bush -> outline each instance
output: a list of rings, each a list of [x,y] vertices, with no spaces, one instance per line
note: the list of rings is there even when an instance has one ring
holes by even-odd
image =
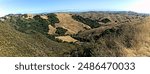
[[[66,35],[64,34],[68,31],[66,29],[59,27],[57,28],[55,29],[57,29],[55,33],[59,34],[60,35]]]
[[[47,14],[49,23],[54,27],[55,27],[55,23],[59,23],[60,22],[58,18],[56,17],[57,15],[53,13],[49,13],[51,14]]]
[[[93,20],[88,18],[84,18],[78,15],[74,15],[71,17],[77,21],[81,22],[91,27],[92,28],[96,28],[101,26],[98,22],[97,20]]]
[[[71,56],[74,57],[91,57],[95,56],[94,47],[92,43],[85,43],[81,45],[73,44],[76,45],[76,49],[72,50],[71,52]]]
[[[100,21],[101,22],[106,23],[111,22],[108,18],[106,18]]]
[[[24,33],[37,32],[39,32],[45,35],[45,33],[46,35],[49,29],[48,26],[49,24],[47,20],[43,19],[38,15],[37,15],[33,17],[35,18],[34,19],[30,19],[16,18],[17,22],[16,20],[15,25],[16,29]]]
[[[34,29],[39,32],[43,34],[47,34],[47,33],[49,29],[48,27],[49,23],[47,20],[41,18],[40,15],[38,15],[34,16],[34,18],[36,20],[32,20],[36,22],[33,23],[36,23],[32,25],[35,27]]]

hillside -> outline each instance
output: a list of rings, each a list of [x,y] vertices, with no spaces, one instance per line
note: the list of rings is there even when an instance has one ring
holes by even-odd
[[[65,34],[76,34],[80,31],[84,31],[85,30],[90,29],[90,27],[80,22],[73,20],[71,15],[69,14],[57,13],[59,14],[56,14],[58,19],[59,19],[60,22],[57,24],[56,23],[56,27],[61,27],[68,30]]]
[[[4,23],[0,22],[0,29],[1,27],[0,32],[0,56],[45,56],[43,57],[50,56],[68,56],[69,54],[68,52],[74,48],[74,46],[70,44],[63,43],[59,43],[51,40],[46,37],[43,35],[39,33],[32,34],[28,34],[22,33],[16,30],[7,23]]]
[[[150,21],[150,17],[148,17],[143,20],[130,23],[126,24],[117,25],[113,26],[107,26],[94,29],[81,32],[75,36],[73,37],[81,41],[83,41],[89,45],[93,45],[94,46],[90,48],[95,50],[95,53],[93,53],[97,56],[150,56],[150,32],[149,27],[150,27],[149,23]]]
[[[115,56],[113,57],[124,56],[150,56],[150,28],[149,30],[150,24],[149,26],[150,18],[148,15],[144,14],[140,14],[133,12],[97,12],[92,11],[92,12],[69,13],[59,13],[37,14],[11,14],[4,17],[0,18],[0,56],[45,56],[43,57],[50,56],[56,56],[63,57],[61,56],[76,57],[90,57],[94,56],[99,57],[110,57]]]

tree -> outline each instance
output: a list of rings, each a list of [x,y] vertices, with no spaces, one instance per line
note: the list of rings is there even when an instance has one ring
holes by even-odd
[[[59,34],[60,35],[66,35],[64,34],[68,31],[66,29],[59,27],[57,28],[55,29],[57,29],[55,33]]]
[[[51,14],[47,14],[49,23],[54,27],[55,27],[55,23],[59,23],[60,22],[58,18],[56,17],[57,15],[53,13],[49,13]]]
[[[76,15],[74,15],[71,17],[77,21],[81,22],[91,27],[92,28],[96,28],[101,26],[98,22],[97,20],[93,20],[88,18],[83,18],[82,16]]]

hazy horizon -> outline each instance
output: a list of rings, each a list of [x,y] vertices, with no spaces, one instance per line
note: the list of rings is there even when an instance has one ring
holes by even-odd
[[[57,12],[74,12],[91,11],[132,11],[140,13],[150,13],[150,9],[149,6],[150,1],[146,0],[73,0],[75,1],[67,0],[36,0],[0,0],[0,17],[9,14],[17,14],[34,13],[40,13]]]

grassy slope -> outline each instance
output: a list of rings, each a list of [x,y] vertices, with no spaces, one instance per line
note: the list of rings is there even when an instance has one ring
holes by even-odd
[[[150,26],[150,17],[148,17],[142,22],[140,22],[142,23],[135,26],[138,30],[135,34],[132,35],[136,35],[135,39],[137,40],[135,44],[137,44],[133,46],[135,47],[130,48],[125,48],[123,52],[125,54],[127,55],[125,56],[150,56],[150,28],[149,30]]]
[[[90,29],[90,27],[84,24],[73,19],[71,15],[67,13],[59,13],[57,14],[57,18],[58,18],[60,22],[57,24],[56,23],[56,27],[61,27],[69,31],[66,32],[66,34],[76,34],[81,31],[83,31],[87,29]]]
[[[1,27],[0,32],[0,56],[67,56],[70,54],[68,53],[72,48],[73,50],[74,46],[68,44],[62,43],[64,44],[60,43],[59,43],[52,41],[41,34],[39,33],[37,33],[33,35],[30,34],[30,35],[17,31],[7,23],[4,23],[0,22],[0,29]]]
[[[127,23],[112,27],[111,29],[106,29],[105,31],[101,31],[102,29],[100,28],[96,30],[90,32],[89,30],[88,34],[82,33],[78,34],[79,39],[85,38],[84,40],[88,39],[89,40],[89,44],[85,44],[85,47],[88,47],[90,45],[94,47],[90,47],[88,48],[93,50],[93,56],[150,56],[150,28],[149,30],[150,25],[149,24],[150,18],[145,18],[145,20],[137,21],[129,23]],[[82,35],[83,34],[85,35]]]
[[[104,27],[97,28],[95,29],[96,28],[87,31],[81,32],[77,35],[79,38],[79,39],[83,37],[89,40],[89,42],[86,42],[80,45],[75,45],[77,46],[67,43],[60,43],[53,41],[49,39],[43,34],[39,32],[37,32],[29,34],[20,32],[13,27],[11,23],[4,23],[0,22],[0,56],[112,56],[138,56],[150,56],[150,28],[149,30],[150,24],[149,26],[150,18],[147,18],[143,21],[133,21],[128,23],[124,23],[110,27],[109,25],[107,26],[111,28],[106,28],[106,26],[103,26],[107,29],[100,29]]]

